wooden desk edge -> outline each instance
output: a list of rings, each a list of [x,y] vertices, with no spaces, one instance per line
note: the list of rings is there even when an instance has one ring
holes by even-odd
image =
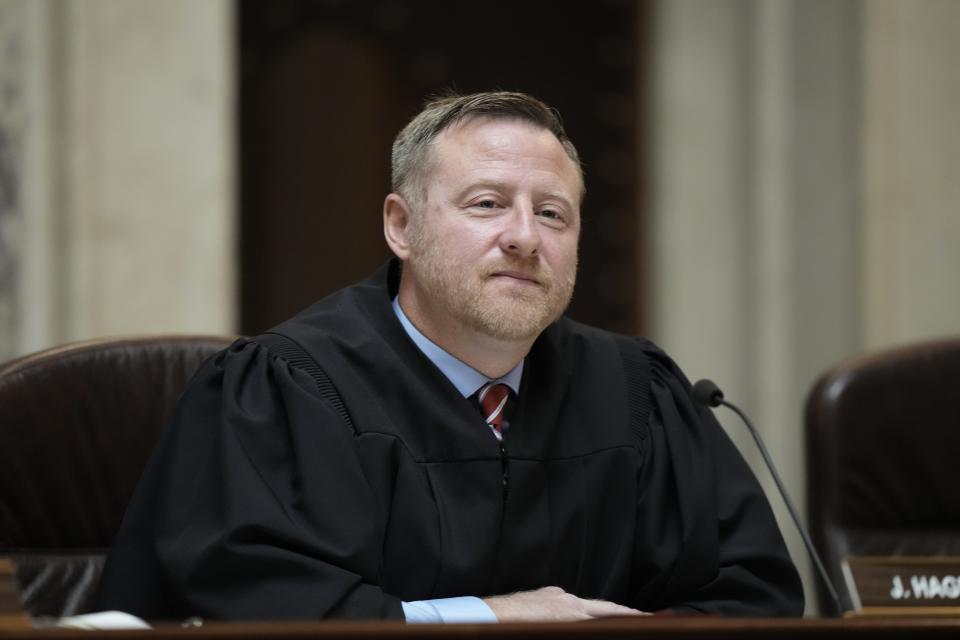
[[[818,640],[865,638],[960,638],[960,618],[917,618],[771,619],[703,617],[676,617],[624,618],[575,623],[409,625],[398,622],[231,622],[212,622],[198,628],[183,628],[175,624],[158,624],[153,631],[124,630],[112,631],[95,631],[64,629],[0,629],[0,638],[34,640],[81,636],[88,638],[103,637],[116,640],[149,638],[153,640],[191,638],[195,639],[318,638],[325,640],[371,640],[375,638],[410,640],[414,638],[463,640],[467,638],[488,638],[499,640],[510,638],[537,640],[549,637],[564,640],[580,638],[611,638],[676,639],[811,638]]]

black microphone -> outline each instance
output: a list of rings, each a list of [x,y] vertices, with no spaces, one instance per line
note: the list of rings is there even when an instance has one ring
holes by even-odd
[[[791,500],[768,452],[758,432],[743,411],[733,404],[724,399],[724,394],[716,384],[708,379],[701,379],[694,384],[691,390],[691,396],[695,403],[705,407],[714,407],[725,406],[735,412],[741,419],[748,429],[756,444],[787,508],[801,536],[809,555],[813,560],[820,577],[838,611],[842,613],[845,609],[841,604],[840,599],[830,580],[806,529],[801,523],[798,513]]]

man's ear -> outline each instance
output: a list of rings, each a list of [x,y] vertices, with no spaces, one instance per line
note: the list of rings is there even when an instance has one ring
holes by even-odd
[[[383,228],[386,241],[390,249],[399,259],[406,260],[409,255],[409,235],[412,213],[409,205],[403,196],[396,193],[390,193],[385,200],[383,210]]]

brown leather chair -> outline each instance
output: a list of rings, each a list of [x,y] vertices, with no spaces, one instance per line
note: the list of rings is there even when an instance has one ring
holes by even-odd
[[[0,554],[14,558],[22,608],[34,616],[57,616],[85,612],[97,585],[104,556],[155,441],[185,385],[203,360],[229,345],[234,338],[214,336],[151,336],[99,339],[58,347],[28,355],[0,366]]]
[[[841,562],[849,555],[960,555],[960,481],[957,474],[957,462],[960,457],[960,336],[856,357],[836,365],[820,377],[807,398],[806,412],[808,512],[812,536],[845,608],[849,608],[849,595],[842,577]],[[821,608],[825,613],[836,609],[820,591]]]

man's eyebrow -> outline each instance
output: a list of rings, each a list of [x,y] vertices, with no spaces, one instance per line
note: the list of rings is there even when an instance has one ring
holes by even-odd
[[[483,181],[472,182],[467,185],[455,193],[454,199],[458,201],[464,199],[473,192],[487,190],[494,191],[500,193],[506,191],[510,191],[509,185],[505,182],[501,182],[494,180],[481,180]]]
[[[555,191],[550,191],[543,194],[546,198],[557,199],[562,201],[565,205],[571,208],[575,208],[574,202],[565,194],[561,192]]]
[[[456,199],[464,198],[470,191],[489,189],[495,191],[502,191],[511,192],[515,190],[508,181],[500,181],[493,179],[486,179],[471,183],[456,193]],[[566,206],[572,209],[576,208],[575,200],[572,199],[562,191],[554,190],[537,193],[539,197],[559,200]]]

